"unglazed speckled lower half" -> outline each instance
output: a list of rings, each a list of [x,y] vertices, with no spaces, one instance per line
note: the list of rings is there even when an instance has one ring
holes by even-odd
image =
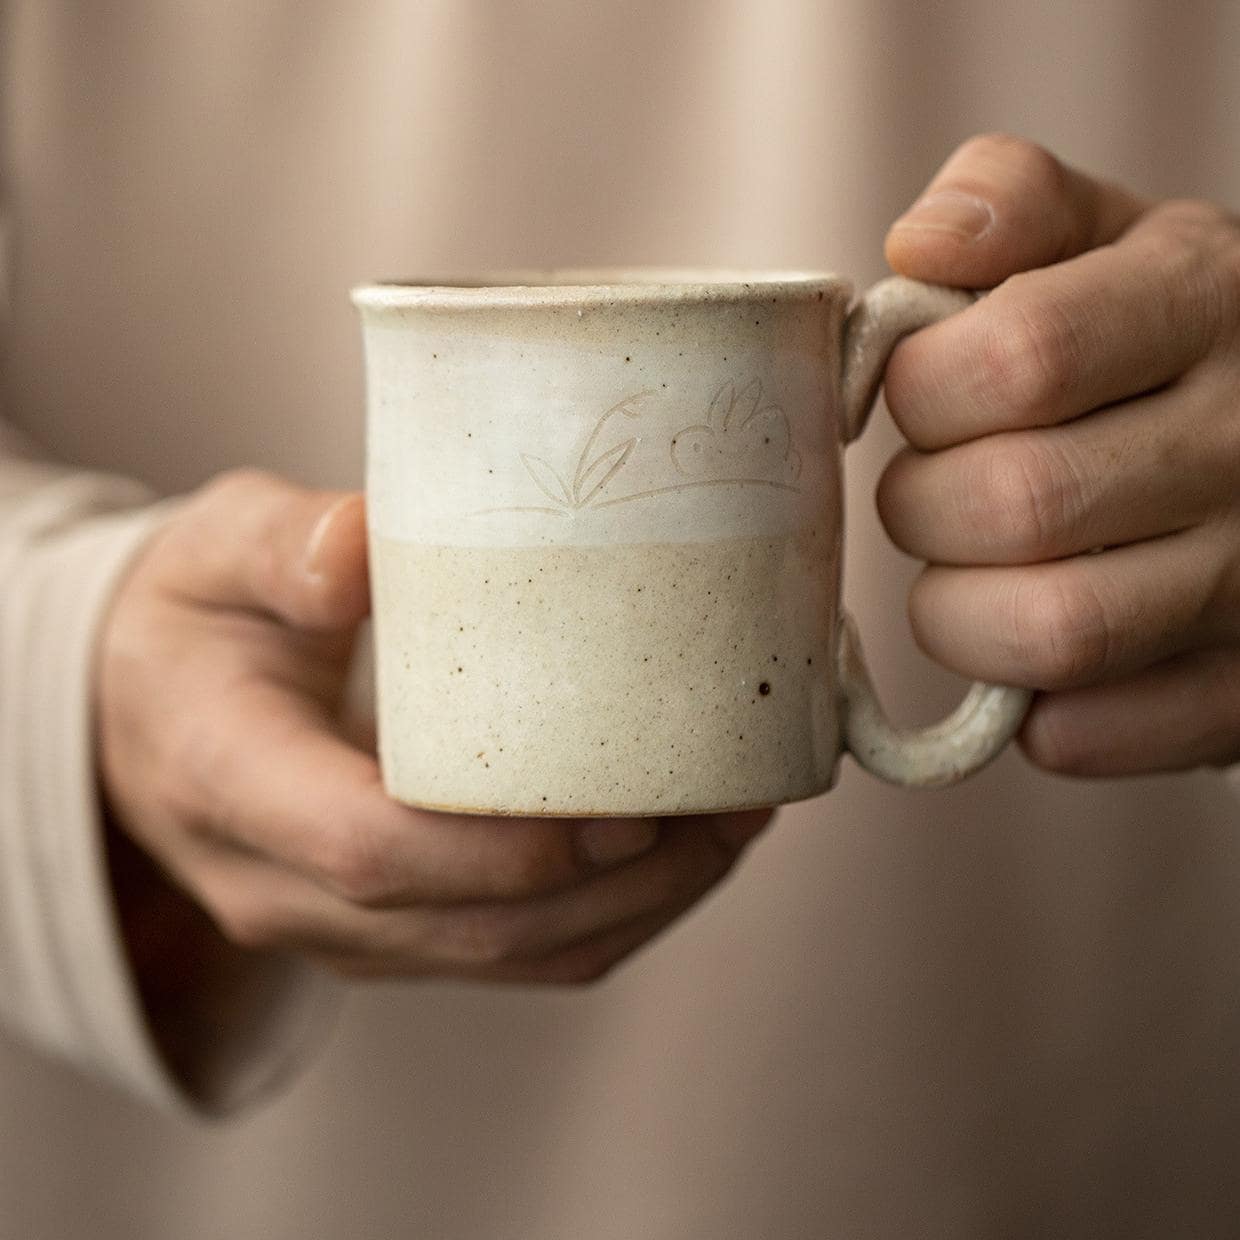
[[[427,807],[510,814],[673,814],[770,804],[816,795],[832,783],[838,747],[838,726],[832,684],[836,560],[833,531],[785,537],[736,539],[712,543],[513,548],[442,547],[372,537],[371,554],[378,666],[380,743],[386,788],[398,800]]]

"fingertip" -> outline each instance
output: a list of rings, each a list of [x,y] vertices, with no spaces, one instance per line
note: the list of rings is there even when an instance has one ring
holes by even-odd
[[[949,268],[957,248],[947,239],[926,234],[905,226],[898,221],[888,232],[884,246],[884,256],[891,271],[899,275],[931,282],[943,282],[940,277],[943,271]]]
[[[966,665],[973,649],[967,637],[962,638],[963,626],[971,614],[968,610],[962,618],[959,598],[962,575],[974,571],[949,566],[929,564],[920,571],[911,584],[906,597],[906,613],[911,635],[917,648],[933,662],[957,674],[973,677],[976,670]]]
[[[655,818],[629,818],[625,819],[591,819],[577,824],[574,833],[574,843],[578,857],[587,870],[608,869],[648,853],[658,843],[660,836],[660,821]]]
[[[338,562],[345,554],[351,554],[365,543],[365,517],[363,496],[359,493],[350,492],[326,496],[320,514],[314,522],[307,540],[305,555],[306,569],[312,574],[324,573],[338,566]]]
[[[1064,711],[1057,709],[1053,699],[1043,696],[1036,699],[1017,735],[1018,747],[1033,766],[1048,773],[1067,775],[1082,774],[1082,756],[1064,726]]]
[[[979,258],[977,247],[995,231],[998,216],[993,204],[977,194],[955,189],[943,189],[925,195],[890,227],[885,243],[885,256],[890,267],[899,274],[929,282],[969,287],[981,287],[991,278],[985,253]]]
[[[716,837],[729,849],[734,852],[740,852],[765,831],[774,819],[776,811],[776,807],[766,807],[757,809],[726,814],[715,819],[713,826]]]
[[[343,493],[328,499],[310,531],[303,559],[304,573],[308,583],[317,594],[322,613],[322,621],[330,626],[358,622],[369,611],[369,586],[364,497],[359,493]]]
[[[907,545],[911,534],[917,533],[914,522],[917,506],[916,465],[919,454],[912,448],[905,448],[896,453],[883,469],[875,488],[875,508],[886,535],[898,548],[910,554],[914,553],[913,548]]]

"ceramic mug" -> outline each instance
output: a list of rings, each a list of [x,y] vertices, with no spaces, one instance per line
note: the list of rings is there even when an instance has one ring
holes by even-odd
[[[388,794],[419,807],[492,814],[597,816],[695,813],[771,805],[811,797],[832,787],[843,751],[881,778],[907,785],[945,784],[975,771],[1004,748],[1024,717],[1030,695],[1015,688],[975,685],[952,717],[930,728],[900,732],[887,723],[872,690],[855,631],[841,608],[842,448],[862,430],[897,339],[970,303],[969,294],[894,278],[875,286],[850,310],[850,284],[830,274],[627,270],[511,274],[481,282],[378,284],[353,291],[363,324],[368,409],[367,485],[380,759]]]

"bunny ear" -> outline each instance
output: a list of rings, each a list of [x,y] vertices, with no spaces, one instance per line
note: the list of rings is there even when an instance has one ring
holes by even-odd
[[[711,401],[708,411],[707,420],[711,429],[718,431],[725,430],[733,408],[736,402],[736,397],[734,385],[731,381],[726,381],[718,390]]]
[[[732,424],[739,418],[743,418],[741,422],[742,427],[751,419],[757,411],[760,402],[762,389],[760,380],[756,378],[746,385],[736,397],[724,423],[724,430],[730,429]]]
[[[762,442],[764,446],[774,444],[781,459],[787,455],[791,441],[791,430],[787,416],[779,406],[767,405],[755,411],[737,429],[756,445]]]
[[[520,458],[533,481],[540,491],[555,503],[564,507],[572,507],[572,502],[567,488],[552,466],[543,459],[522,453]]]

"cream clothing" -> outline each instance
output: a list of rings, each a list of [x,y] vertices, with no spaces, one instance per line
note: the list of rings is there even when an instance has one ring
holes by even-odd
[[[880,275],[883,231],[961,138],[1000,127],[1036,138],[1076,163],[1149,192],[1240,202],[1240,6],[802,0],[577,3],[573,0],[253,0],[7,0],[0,36],[12,280],[3,380],[8,415],[55,465],[6,427],[0,448],[0,1017],[0,1237],[429,1236],[583,1240],[785,1237],[1234,1237],[1240,1229],[1240,815],[1223,779],[1211,773],[1121,782],[1071,782],[1038,775],[1013,753],[966,786],[937,794],[900,793],[849,769],[832,795],[789,810],[724,890],[602,986],[578,994],[403,984],[355,991],[326,1045],[301,988],[255,1019],[256,1036],[198,1106],[248,1106],[219,1126],[196,1119],[153,1053],[118,941],[103,869],[91,759],[90,664],[100,616],[120,571],[159,519],[150,495],[177,493],[229,466],[256,462],[312,484],[357,485],[361,452],[361,352],[346,289],[369,276],[559,263],[630,262],[832,266],[867,282]],[[850,455],[849,593],[888,700],[911,717],[937,714],[960,689],[914,653],[902,617],[912,567],[883,545],[869,495],[896,436],[882,421]],[[302,1074],[274,1098],[268,1085],[293,1062]]]

